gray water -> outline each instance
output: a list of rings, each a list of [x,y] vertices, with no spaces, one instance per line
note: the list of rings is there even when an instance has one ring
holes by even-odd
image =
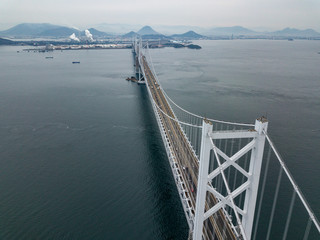
[[[186,239],[188,229],[147,94],[143,87],[124,80],[133,73],[131,50],[92,50],[45,53],[17,52],[23,47],[0,47],[0,239]],[[190,111],[219,119],[252,123],[256,117],[267,114],[270,122],[269,131],[292,173],[318,216],[320,215],[319,193],[320,177],[319,149],[320,131],[320,68],[320,41],[286,41],[243,40],[237,41],[198,41],[203,48],[199,50],[165,48],[151,51],[159,79],[172,99]],[[81,64],[71,64],[72,61],[81,61]],[[53,55],[53,60],[44,58]]]

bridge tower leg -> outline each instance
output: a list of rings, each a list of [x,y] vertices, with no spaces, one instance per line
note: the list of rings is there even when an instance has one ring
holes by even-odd
[[[249,170],[249,174],[252,176],[250,180],[251,181],[250,186],[247,190],[245,195],[244,210],[245,213],[242,218],[242,224],[245,232],[248,239],[251,239],[252,230],[254,218],[256,203],[258,192],[259,183],[262,163],[263,156],[266,136],[265,134],[267,131],[268,121],[263,117],[260,118],[255,121],[255,129],[258,134],[255,140],[255,145],[252,149]]]
[[[209,163],[210,157],[211,144],[209,135],[212,131],[213,127],[211,122],[204,120],[202,127],[202,135],[200,155],[200,159],[198,179],[197,193],[195,215],[195,219],[193,233],[193,240],[202,240],[203,226],[204,220],[204,213],[206,197],[208,178]]]

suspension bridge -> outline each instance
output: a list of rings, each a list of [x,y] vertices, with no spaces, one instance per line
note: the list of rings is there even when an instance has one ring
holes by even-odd
[[[145,48],[141,39],[134,41],[132,49],[138,84],[145,84],[148,92],[166,151],[188,225],[190,230],[188,239],[198,240],[207,239],[231,240],[272,239],[320,239],[320,225],[315,215],[289,171],[267,132],[268,120],[264,117],[257,118],[254,124],[237,123],[205,118],[184,109],[178,105],[166,94],[157,77],[147,43]]]

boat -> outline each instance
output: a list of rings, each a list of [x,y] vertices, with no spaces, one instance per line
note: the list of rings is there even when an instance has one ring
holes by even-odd
[[[44,58],[48,59],[53,59],[53,57],[51,56],[49,56]]]
[[[76,64],[80,64],[80,61],[74,61],[71,63]]]
[[[130,79],[129,77],[125,79],[128,81],[137,82],[138,82],[138,81],[133,75]]]

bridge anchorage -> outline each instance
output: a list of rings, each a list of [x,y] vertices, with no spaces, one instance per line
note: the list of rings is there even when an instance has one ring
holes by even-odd
[[[139,75],[139,82],[146,85],[168,158],[169,162],[189,228],[189,239],[197,240],[208,239],[230,240],[273,239],[320,239],[320,224],[289,171],[267,132],[268,120],[264,117],[256,119],[254,124],[228,122],[214,119],[208,119],[190,112],[184,109],[172,101],[161,86],[155,71],[149,51],[148,44],[142,49],[142,41],[135,40],[133,44],[133,52],[136,70]]]

